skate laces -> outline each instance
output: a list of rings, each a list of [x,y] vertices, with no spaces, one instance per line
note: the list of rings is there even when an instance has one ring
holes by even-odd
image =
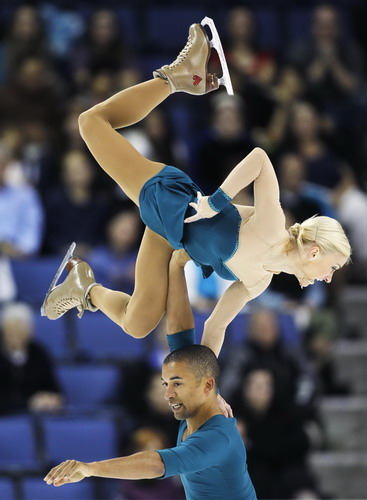
[[[193,44],[193,36],[189,34],[188,40],[185,46],[181,51],[177,57],[177,59],[167,66],[171,69],[182,63],[185,59],[188,53],[191,49]]]
[[[82,305],[80,300],[75,298],[67,297],[61,299],[55,304],[54,309],[57,314],[63,314],[69,310],[75,307],[81,306]]]

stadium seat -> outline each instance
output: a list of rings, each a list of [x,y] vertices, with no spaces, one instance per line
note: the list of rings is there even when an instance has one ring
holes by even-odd
[[[104,406],[116,399],[118,389],[121,376],[120,368],[116,366],[106,365],[87,365],[60,365],[57,370],[58,379],[61,385],[62,391],[66,398],[66,404],[75,407],[95,407]]]
[[[23,500],[91,500],[95,498],[94,489],[94,484],[92,480],[86,479],[80,482],[66,485],[62,487],[55,487],[52,485],[48,485],[40,478],[35,478],[24,478],[22,482]]]
[[[41,316],[39,311],[37,310],[34,316],[34,339],[42,344],[54,359],[59,360],[69,359],[71,355],[68,346],[68,334],[66,322],[67,318],[65,316],[56,321],[51,321],[47,318]]]
[[[0,499],[5,500],[16,500],[15,486],[13,480],[9,478],[3,477],[1,478],[0,479]]]
[[[59,463],[67,459],[74,459],[84,461],[103,460],[109,458],[117,457],[117,449],[118,439],[115,424],[112,418],[106,417],[43,417],[40,422],[42,430],[46,457],[49,462],[55,464]],[[90,390],[93,390],[93,385],[91,384]]]
[[[32,419],[27,416],[17,416],[13,417],[0,417],[0,469],[4,470],[11,469],[37,469],[39,465],[37,454],[36,438]]]
[[[76,322],[77,336],[77,348],[80,355],[90,359],[107,360],[129,360],[143,356],[149,342],[145,339],[136,339],[124,333],[120,328],[101,312],[97,312],[93,314],[86,312],[82,319]]]
[[[59,266],[62,259],[57,257],[35,258],[23,260],[13,260],[11,264],[14,277],[18,292],[18,300],[24,301],[38,307],[41,305],[52,280]]]

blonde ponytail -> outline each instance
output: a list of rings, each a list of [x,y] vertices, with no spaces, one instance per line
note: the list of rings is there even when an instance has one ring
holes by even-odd
[[[338,253],[349,258],[351,254],[351,247],[347,237],[340,223],[335,219],[324,216],[314,216],[301,223],[294,223],[289,229],[290,239],[295,242],[297,248],[300,252],[309,244],[315,244],[319,247],[321,252],[325,254],[332,253]]]

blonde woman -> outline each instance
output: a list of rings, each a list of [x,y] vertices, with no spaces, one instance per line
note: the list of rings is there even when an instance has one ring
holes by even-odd
[[[139,207],[142,219],[147,227],[142,240],[136,264],[135,290],[132,296],[105,288],[95,282],[92,270],[87,263],[68,255],[60,267],[42,308],[42,313],[51,319],[56,319],[73,307],[78,307],[80,317],[85,309],[93,311],[99,309],[127,333],[137,338],[144,337],[155,328],[164,313],[168,281],[168,265],[173,249],[184,249],[207,276],[214,271],[224,278],[234,281],[221,298],[205,325],[203,342],[218,354],[223,342],[226,327],[244,306],[268,287],[274,274],[283,272],[295,275],[302,287],[308,286],[316,280],[331,282],[334,273],[348,262],[352,249],[338,221],[325,217],[315,217],[286,229],[285,218],[279,199],[279,186],[273,167],[267,155],[262,149],[256,148],[237,165],[214,194],[206,197],[188,176],[176,168],[151,161],[143,157],[115,130],[137,123],[172,93],[178,91],[199,95],[217,89],[222,82],[231,94],[230,82],[220,44],[214,25],[210,23],[214,40],[210,41],[202,25],[194,24],[190,28],[187,44],[174,62],[154,72],[155,78],[120,92],[82,114],[79,121],[81,135],[98,163]],[[224,75],[220,80],[206,70],[212,45],[216,48],[221,57]],[[235,205],[230,202],[236,193],[252,183],[254,188],[254,207]],[[66,263],[69,273],[62,285],[54,286]]]

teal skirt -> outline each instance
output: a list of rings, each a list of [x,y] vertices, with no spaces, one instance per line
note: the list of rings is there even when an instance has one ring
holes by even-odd
[[[141,191],[139,197],[140,214],[145,225],[163,237],[176,249],[184,248],[196,264],[201,267],[204,279],[214,271],[221,277],[228,280],[234,280],[238,279],[228,268],[225,263],[234,254],[238,247],[238,237],[241,218],[236,208],[231,203],[214,217],[207,219],[202,219],[193,223],[185,224],[184,219],[194,214],[195,210],[189,206],[190,202],[197,201],[197,192],[201,190],[187,174],[172,166],[166,166],[161,171],[146,182]]]

